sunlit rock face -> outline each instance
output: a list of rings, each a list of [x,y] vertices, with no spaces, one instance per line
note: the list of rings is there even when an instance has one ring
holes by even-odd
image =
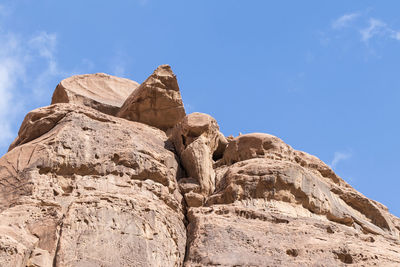
[[[168,65],[161,65],[141,85],[129,80],[102,74],[78,75],[62,81],[53,94],[53,105],[34,110],[27,114],[8,153],[0,159],[0,266],[343,266],[349,264],[356,266],[398,266],[400,262],[400,220],[394,216],[381,204],[367,198],[353,188],[316,157],[294,149],[277,137],[262,132],[226,138],[220,131],[217,121],[205,113],[185,114],[176,76]]]
[[[93,74],[76,75],[63,80],[57,86],[53,94],[51,104],[62,103],[69,103],[83,105],[87,106],[107,114],[116,115],[126,99],[139,85],[137,82],[127,79],[114,76],[102,73]]]
[[[186,114],[184,108],[176,76],[169,65],[161,65],[136,89],[128,97],[119,111],[117,116],[128,120],[141,122],[158,128],[164,130],[174,127]]]

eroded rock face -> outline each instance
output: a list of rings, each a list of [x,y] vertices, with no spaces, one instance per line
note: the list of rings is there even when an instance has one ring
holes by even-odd
[[[63,80],[59,83],[54,91],[51,104],[62,103],[69,103],[83,105],[93,108],[107,114],[116,115],[126,98],[140,85],[136,82],[128,79],[116,77],[114,76],[102,73],[78,75],[76,75]]]
[[[162,65],[140,87],[128,93],[135,84],[99,74],[74,76],[61,82],[53,95],[59,103],[32,111],[25,117],[17,137],[10,146],[9,152],[0,159],[0,266],[290,266],[400,266],[400,220],[388,212],[387,208],[356,191],[318,158],[294,149],[275,136],[257,133],[224,138],[214,117],[201,113],[185,114],[176,78],[168,65]],[[114,88],[126,88],[123,94],[115,93]],[[116,117],[116,110],[123,104]]]
[[[399,262],[400,250],[398,219],[394,219],[383,205],[370,200],[352,188],[340,178],[324,163],[311,155],[295,150],[273,135],[254,133],[240,136],[229,141],[223,157],[216,165],[216,189],[205,201],[204,207],[193,207],[189,209],[188,246],[186,266],[207,266],[211,265],[232,266],[300,266],[318,266],[323,262],[324,266],[338,266],[351,263],[374,265],[379,263],[385,266]],[[392,247],[397,248],[388,253],[384,252]]]
[[[174,127],[185,115],[185,112],[176,77],[169,65],[161,65],[128,97],[118,113],[117,116],[128,120],[141,122],[158,128],[164,130]]]
[[[215,119],[206,114],[200,113],[193,113],[186,116],[180,123],[175,126],[171,132],[171,139],[174,144],[178,155],[180,156],[181,162],[188,176],[194,179],[200,186],[196,188],[190,194],[186,194],[185,197],[190,207],[192,203],[197,206],[204,200],[199,194],[206,196],[212,193],[215,189],[215,173],[213,167],[213,155],[221,156],[227,144],[226,138],[219,132],[219,127]],[[186,179],[180,183],[185,183]]]
[[[49,262],[58,266],[179,266],[183,264],[186,240],[186,231],[183,222],[184,215],[181,204],[182,197],[178,191],[176,179],[181,173],[174,153],[168,150],[167,138],[164,132],[142,124],[112,117],[82,106],[67,104],[57,104],[32,111],[25,120],[13,149],[0,159],[0,208],[5,219],[0,220],[1,239],[0,247],[6,247],[8,252],[5,257],[0,255],[0,262],[24,266],[30,262]],[[43,129],[39,131],[30,131],[29,129]],[[44,263],[38,266],[49,266]]]
[[[188,248],[185,266],[307,266],[356,266],[398,266],[399,262],[400,244],[398,239],[393,239],[378,235],[365,234],[354,228],[328,221],[312,214],[301,214],[295,207],[284,202],[272,201],[265,203],[258,203],[258,201],[250,201],[245,205],[218,205],[210,207],[191,208],[188,215],[190,222],[188,229]]]

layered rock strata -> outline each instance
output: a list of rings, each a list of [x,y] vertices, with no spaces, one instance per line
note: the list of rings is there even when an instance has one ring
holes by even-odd
[[[204,207],[189,208],[187,266],[283,266],[338,266],[353,263],[365,266],[379,265],[384,266],[395,266],[400,263],[399,220],[391,215],[383,205],[367,198],[355,190],[334,173],[328,166],[318,159],[301,151],[296,151],[277,137],[266,134],[255,133],[240,136],[230,141],[225,151],[223,158],[216,162],[216,188],[213,194],[208,197]]]
[[[7,154],[0,158],[0,266],[284,266],[400,266],[400,220],[388,212],[385,206],[362,195],[333,172],[331,168],[315,157],[294,149],[275,136],[257,133],[224,138],[214,117],[201,113],[185,114],[176,77],[168,65],[162,65],[138,88],[136,82],[100,74],[75,76],[60,83],[53,96],[53,105],[37,109],[27,114],[18,133]]]

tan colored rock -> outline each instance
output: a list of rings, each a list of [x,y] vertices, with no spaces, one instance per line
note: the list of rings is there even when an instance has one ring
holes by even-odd
[[[128,120],[140,122],[165,130],[173,127],[186,115],[182,101],[176,77],[169,65],[161,65],[128,97],[118,113],[117,116]]]
[[[362,195],[356,192],[340,191],[336,184],[328,182],[318,173],[291,162],[274,160],[262,158],[257,158],[238,162],[230,166],[225,173],[221,181],[219,181],[215,194],[210,197],[208,201],[209,205],[216,204],[228,204],[237,202],[257,199],[265,201],[276,200],[281,202],[285,202],[297,205],[308,212],[318,215],[323,215],[329,220],[357,228],[362,228],[364,232],[368,232],[377,234],[398,236],[398,232],[388,216],[387,211],[381,209]],[[362,203],[363,208],[355,203]],[[350,202],[348,198],[353,198]]]
[[[214,193],[209,196],[204,207],[191,207],[188,213],[188,247],[185,266],[207,266],[211,265],[230,266],[318,266],[343,266],[347,264],[354,264],[358,266],[397,266],[400,262],[399,219],[390,214],[384,206],[367,198],[352,188],[339,177],[326,165],[315,157],[293,149],[278,138],[267,134],[248,134],[231,139],[222,159],[218,162],[216,170],[216,188]]]
[[[215,174],[213,169],[212,154],[203,137],[201,137],[188,145],[181,155],[181,161],[186,171],[189,176],[195,178],[199,182],[202,193],[207,195],[213,192],[215,188]]]
[[[181,196],[176,181],[180,174],[180,169],[173,152],[166,149],[167,138],[164,132],[140,123],[132,122],[106,115],[90,108],[71,104],[58,104],[32,111],[25,120],[13,149],[0,159],[0,247],[8,248],[0,251],[0,262],[10,266],[45,266],[49,260],[57,266],[182,266],[185,253],[186,234]]]
[[[318,171],[323,177],[333,181],[335,183],[348,187],[350,186],[334,173],[332,169],[316,157],[301,151],[297,151],[277,137],[263,133],[252,133],[250,134],[244,134],[230,140],[223,158],[219,163],[219,165],[230,165],[236,162],[254,158],[268,158],[276,160],[283,160],[297,163],[304,167]]]
[[[204,196],[200,194],[196,193],[195,193],[191,191],[185,194],[185,200],[187,204],[188,207],[199,207],[203,205],[204,203]]]
[[[261,133],[254,133],[250,134],[244,134],[232,139],[229,143],[226,149],[222,162],[228,165],[241,161],[254,158],[262,158],[267,157],[273,159],[279,159],[284,158],[290,160],[294,160],[294,150],[290,146],[286,144],[280,139],[272,135]]]
[[[332,169],[316,157],[294,149],[275,136],[260,133],[246,134],[225,139],[217,123],[210,115],[195,113],[185,116],[176,79],[169,67],[163,64],[129,96],[120,111],[123,118],[113,117],[105,104],[116,97],[106,87],[102,86],[101,79],[86,79],[78,91],[87,93],[80,98],[69,97],[71,103],[60,103],[37,109],[27,114],[18,133],[7,154],[0,158],[0,266],[281,266],[400,266],[400,219],[390,213],[385,206],[362,195],[334,173]],[[88,91],[98,88],[106,91],[96,103]],[[77,85],[79,79],[71,77]]]
[[[215,189],[215,173],[213,167],[214,162],[212,158],[221,157],[227,144],[225,137],[219,132],[219,127],[215,119],[206,114],[200,113],[193,113],[188,115],[178,124],[171,130],[170,138],[174,144],[176,150],[181,159],[181,163],[186,171],[187,175],[199,182],[202,194],[207,195],[211,194]]]
[[[182,193],[187,193],[192,191],[196,193],[200,193],[201,192],[201,188],[199,183],[198,180],[190,177],[188,178],[181,178],[178,182],[181,194]]]
[[[175,146],[176,150],[179,155],[193,142],[201,137],[202,137],[204,141],[206,146],[208,146],[211,152],[214,153],[218,150],[219,156],[222,157],[222,155],[228,142],[219,130],[219,126],[214,118],[207,114],[195,112],[188,115],[178,124],[174,128],[171,132],[171,137],[170,138],[173,142]]]
[[[365,234],[356,229],[344,225],[331,222],[323,219],[310,213],[309,216],[296,215],[296,206],[278,201],[271,201],[266,205],[250,200],[247,205],[219,205],[208,207],[191,208],[188,213],[190,223],[188,227],[188,247],[185,264],[186,267],[199,266],[269,266],[273,267],[284,266],[296,267],[301,266],[325,266],[329,267],[344,266],[398,266],[400,262],[400,243],[398,239],[393,239],[378,235]]]
[[[93,108],[107,114],[116,115],[122,105],[126,99],[139,85],[137,82],[127,79],[114,76],[102,73],[92,74],[76,75],[63,80],[59,83],[54,91],[51,104],[62,103],[69,103],[83,105]]]

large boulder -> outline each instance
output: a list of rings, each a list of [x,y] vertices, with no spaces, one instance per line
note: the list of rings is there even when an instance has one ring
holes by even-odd
[[[13,148],[0,159],[0,248],[0,266],[182,266],[185,253],[186,237],[183,208],[181,204],[182,197],[178,190],[177,179],[180,175],[179,164],[174,153],[170,151],[166,134],[162,131],[137,122],[131,122],[104,114],[87,107],[71,104],[57,104],[31,111],[25,119]]]
[[[164,130],[174,127],[186,114],[184,108],[176,77],[169,65],[161,65],[128,97],[118,113],[117,116],[133,121],[141,122],[158,128]]]
[[[98,110],[104,113],[112,115],[116,115],[122,105],[126,99],[139,85],[137,82],[127,79],[117,77],[102,73],[92,74],[76,75],[63,80],[59,83],[54,91],[51,104],[62,103],[70,103],[84,105]]]

